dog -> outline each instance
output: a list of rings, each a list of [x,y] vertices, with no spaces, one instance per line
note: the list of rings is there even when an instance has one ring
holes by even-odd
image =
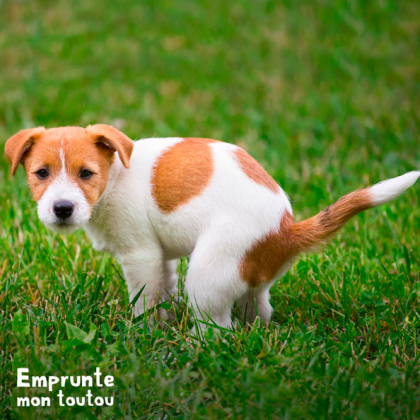
[[[97,250],[109,252],[116,257],[122,267],[131,299],[143,292],[135,304],[135,314],[139,315],[175,294],[177,285],[176,260],[184,256],[190,257],[185,285],[191,305],[200,321],[211,321],[224,328],[231,327],[231,309],[236,301],[244,318],[251,322],[258,316],[268,323],[273,312],[269,300],[269,290],[274,281],[286,273],[298,255],[326,241],[356,214],[394,199],[415,183],[420,175],[419,170],[349,193],[313,217],[296,223],[288,197],[256,160],[236,145],[204,138],[150,138],[134,142],[119,130],[109,125],[97,124],[86,127],[33,128],[20,131],[6,141],[5,152],[14,175],[19,164],[23,164],[31,191],[36,202],[39,219],[49,228],[66,234],[82,226]]]

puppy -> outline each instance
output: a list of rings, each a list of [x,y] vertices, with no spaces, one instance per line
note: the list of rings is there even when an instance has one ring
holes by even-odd
[[[40,219],[49,228],[66,233],[83,226],[96,249],[112,253],[122,265],[131,299],[143,290],[135,305],[136,316],[175,293],[177,277],[175,260],[183,256],[190,256],[186,285],[190,303],[200,320],[211,320],[223,327],[231,326],[231,310],[235,301],[250,322],[258,315],[265,322],[269,322],[272,310],[269,300],[269,289],[275,280],[285,274],[299,254],[327,240],[352,217],[362,211],[387,202],[397,197],[414,183],[420,175],[418,170],[348,194],[312,218],[295,223],[288,197],[280,187],[255,160],[242,149],[234,145],[209,139],[195,138],[152,138],[134,142],[113,126],[99,124],[86,127],[36,128],[19,131],[6,142],[5,151],[14,175],[20,162],[24,166]]]

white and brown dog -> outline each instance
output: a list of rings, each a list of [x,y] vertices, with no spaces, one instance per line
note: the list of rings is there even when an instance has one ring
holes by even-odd
[[[325,241],[357,213],[392,200],[412,185],[420,175],[415,171],[348,194],[312,218],[295,223],[287,195],[255,160],[242,149],[234,145],[214,140],[197,138],[152,138],[134,142],[114,127],[100,124],[86,127],[38,128],[19,131],[6,142],[5,151],[14,175],[20,162],[26,171],[30,188],[37,203],[39,219],[48,227],[64,233],[83,226],[96,249],[112,253],[121,263],[131,298],[143,288],[144,296],[137,300],[135,311],[139,315],[147,308],[176,292],[176,258],[190,256],[186,287],[191,304],[204,320],[210,318],[220,326],[231,326],[231,310],[235,301],[252,321],[257,314],[265,321],[269,321],[272,311],[269,301],[269,289],[275,280],[284,275],[299,254]]]

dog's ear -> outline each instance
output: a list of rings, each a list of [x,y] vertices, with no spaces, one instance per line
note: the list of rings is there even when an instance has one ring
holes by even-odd
[[[93,137],[95,143],[99,146],[107,148],[112,154],[116,151],[125,167],[129,169],[130,163],[130,159],[134,146],[134,142],[122,132],[112,126],[103,124],[94,124],[96,125],[91,125],[86,128],[87,132]]]
[[[24,156],[28,151],[37,139],[42,133],[46,129],[43,127],[36,127],[38,128],[26,129],[22,130],[17,133],[8,139],[5,145],[5,154],[11,165],[12,176],[14,176],[17,170],[19,164],[22,160]]]

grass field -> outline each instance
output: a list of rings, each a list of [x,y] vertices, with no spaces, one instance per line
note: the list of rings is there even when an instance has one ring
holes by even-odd
[[[304,255],[272,289],[273,320],[268,326],[240,324],[235,332],[207,332],[204,341],[189,340],[191,320],[186,303],[178,307],[178,322],[168,329],[147,329],[147,318],[134,319],[119,266],[111,256],[94,252],[83,232],[64,237],[48,231],[39,223],[22,168],[13,180],[5,156],[0,152],[0,418],[11,419],[308,419],[420,419],[420,259],[419,255],[420,185],[414,186],[396,202],[359,215],[344,228],[323,253]],[[34,126],[83,125],[100,122],[116,125],[133,138],[175,136],[211,137],[241,145],[257,158],[290,196],[297,221],[309,217],[349,191],[420,167],[420,2],[395,0],[349,1],[153,1],[1,1],[0,8],[0,145],[19,129]],[[95,367],[115,377],[115,389],[93,388],[94,395],[115,396],[114,407],[60,407],[55,399],[51,407],[16,408],[16,396],[51,396],[45,389],[16,389],[16,368],[28,367],[33,375],[91,375]],[[66,387],[65,396],[83,396],[87,389]],[[179,272],[181,295],[187,262],[183,260]]]

